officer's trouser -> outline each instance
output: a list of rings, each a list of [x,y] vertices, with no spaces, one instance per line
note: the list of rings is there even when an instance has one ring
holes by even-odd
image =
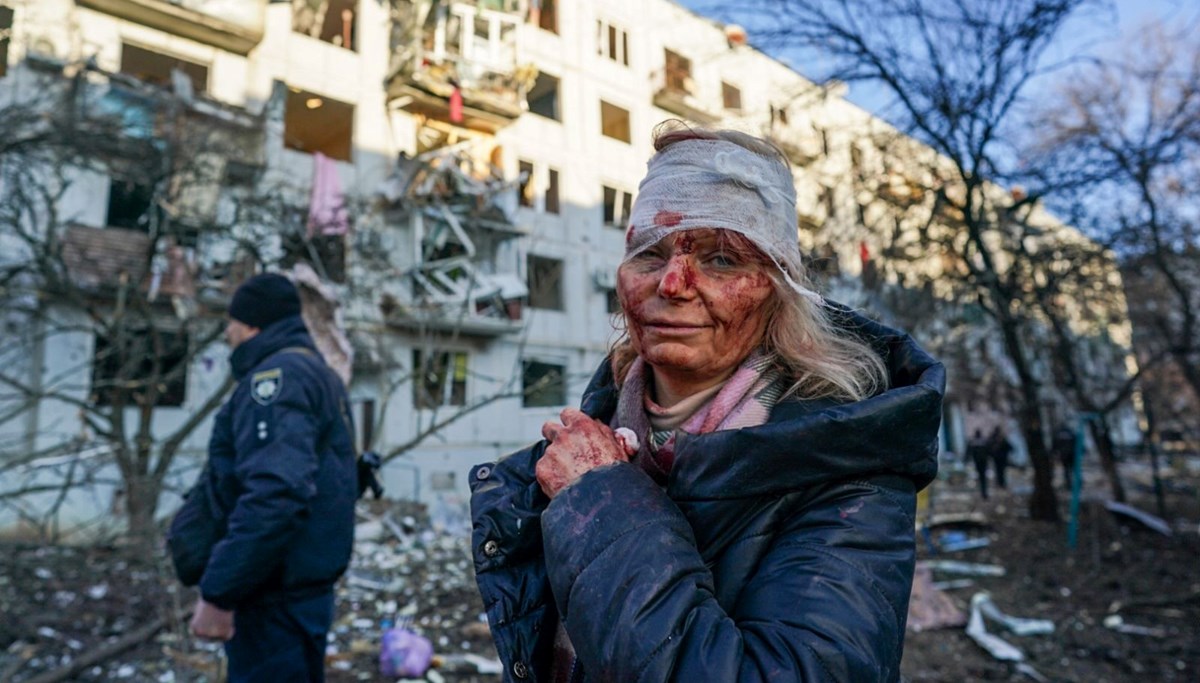
[[[235,611],[235,635],[225,646],[228,662],[228,683],[260,683],[272,681],[323,683],[326,636],[333,620],[334,595],[330,592],[301,600],[257,605]]]

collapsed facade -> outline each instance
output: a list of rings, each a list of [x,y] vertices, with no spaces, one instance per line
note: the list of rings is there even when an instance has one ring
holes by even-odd
[[[38,72],[100,85],[108,98],[152,83],[157,97],[219,127],[221,144],[190,142],[189,156],[206,160],[205,180],[181,183],[193,208],[149,196],[133,179],[79,167],[58,208],[73,223],[65,255],[70,272],[98,283],[132,277],[161,289],[175,320],[219,315],[231,286],[262,263],[290,269],[302,263],[340,304],[360,447],[390,457],[382,478],[390,493],[457,510],[466,499],[468,466],[504,455],[537,437],[542,423],[575,401],[615,335],[615,271],[623,252],[625,223],[651,148],[651,127],[668,117],[737,128],[775,140],[795,165],[800,214],[799,237],[832,297],[889,315],[911,269],[954,269],[953,260],[938,254],[886,259],[908,248],[903,230],[882,229],[871,219],[922,200],[922,182],[878,160],[871,140],[891,129],[843,99],[844,88],[817,86],[779,62],[746,46],[736,28],[719,26],[667,0],[588,3],[553,0],[294,0],[287,2],[212,0],[2,0],[11,32],[0,90],[16,98]],[[84,399],[93,391],[95,358],[106,342],[84,328],[49,336],[33,348],[28,376],[53,380],[64,396]],[[175,383],[176,399],[157,405],[159,434],[181,425],[221,387],[226,353],[218,343],[197,350],[193,341]],[[0,424],[10,452],[44,452],[85,443],[70,402],[45,400],[25,419]],[[146,221],[166,205],[218,228],[169,242],[146,260]],[[951,387],[945,446],[961,451],[978,400]],[[200,424],[182,441],[176,486],[201,462],[208,428]],[[980,329],[980,373],[1004,374]],[[79,503],[81,520],[112,504],[111,492]],[[135,125],[139,108],[126,98],[108,109]],[[70,373],[58,366],[65,357],[81,360]],[[949,323],[932,319],[926,331],[948,330]]]

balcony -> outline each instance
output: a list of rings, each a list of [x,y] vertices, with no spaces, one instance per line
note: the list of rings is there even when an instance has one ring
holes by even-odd
[[[453,333],[477,337],[493,337],[520,331],[524,327],[523,310],[528,291],[523,282],[513,273],[481,273],[469,259],[453,259],[419,265],[410,272],[410,300],[400,304],[385,316],[386,323],[399,328]]]
[[[390,223],[407,227],[418,255],[414,263],[397,264],[406,276],[403,290],[398,298],[379,303],[386,323],[395,327],[446,332],[481,337],[492,337],[519,331],[523,326],[523,303],[529,292],[516,273],[496,272],[496,255],[501,244],[527,232],[513,221],[517,207],[519,180],[502,179],[486,159],[487,146],[465,147],[458,145],[434,150],[414,158],[402,158],[382,192]]]
[[[668,67],[651,73],[654,91],[653,104],[688,121],[704,125],[712,125],[718,123],[724,115],[721,111],[703,102],[694,94],[696,88],[689,71]]]
[[[398,24],[413,26],[409,31],[397,30],[393,45],[393,63],[388,81],[388,99],[394,106],[415,114],[488,132],[494,132],[510,124],[526,110],[525,97],[536,76],[536,69],[517,65],[519,25],[524,21],[517,2],[455,2],[444,4],[421,0],[406,4],[410,14]]]
[[[245,56],[262,41],[264,29],[265,13],[268,0],[78,0],[78,5]]]

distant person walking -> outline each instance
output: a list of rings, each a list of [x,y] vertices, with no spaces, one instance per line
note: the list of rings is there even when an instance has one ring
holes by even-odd
[[[976,429],[967,444],[967,452],[975,467],[977,474],[977,480],[981,497],[985,500],[989,499],[988,492],[987,473],[990,456],[989,451],[989,442],[981,429]]]
[[[996,426],[988,439],[987,449],[990,460],[995,471],[996,485],[1003,490],[1007,490],[1006,473],[1012,448],[1005,431],[1002,426]]]
[[[1067,489],[1071,488],[1072,473],[1074,469],[1075,451],[1075,444],[1076,436],[1069,426],[1063,424],[1055,431],[1052,448],[1061,464],[1063,472],[1063,487]]]

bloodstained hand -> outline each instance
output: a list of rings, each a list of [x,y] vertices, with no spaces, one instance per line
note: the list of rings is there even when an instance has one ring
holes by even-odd
[[[583,474],[593,469],[618,462],[628,462],[625,445],[608,426],[575,409],[567,408],[560,413],[561,424],[557,422],[546,422],[542,429],[543,437],[550,442],[536,467],[536,476],[543,491],[552,499],[563,489],[577,481]]]

